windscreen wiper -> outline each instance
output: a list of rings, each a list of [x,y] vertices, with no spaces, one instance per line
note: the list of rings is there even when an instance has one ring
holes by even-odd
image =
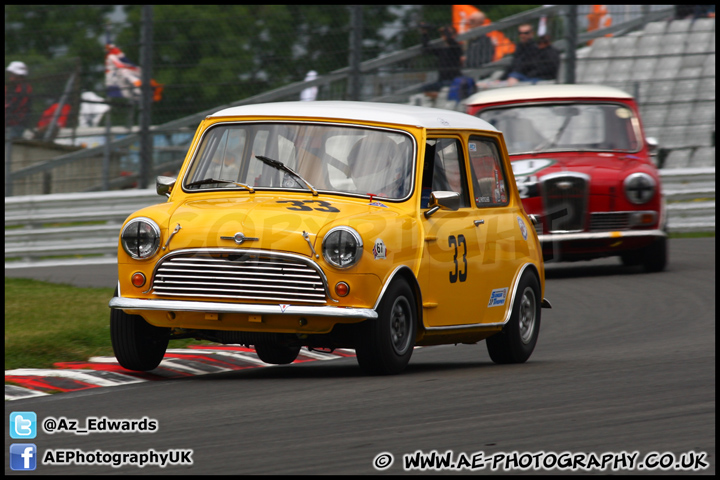
[[[285,165],[281,162],[261,155],[255,155],[256,158],[264,163],[269,166],[287,173],[297,180],[301,182],[312,192],[313,196],[318,196],[318,192],[313,186],[297,173],[290,168]]]
[[[204,179],[192,182],[186,185],[188,187],[198,186],[202,185],[218,183],[232,184],[237,186],[242,187],[250,191],[250,193],[254,193],[254,188],[248,185],[228,180],[209,178]]]
[[[574,116],[569,115],[565,117],[565,118],[563,123],[553,137],[553,138],[547,140],[541,144],[532,149],[535,151],[541,151],[551,147],[555,146],[565,131],[571,120]]]

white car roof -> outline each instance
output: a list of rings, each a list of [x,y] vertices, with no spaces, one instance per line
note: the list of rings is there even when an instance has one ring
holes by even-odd
[[[497,131],[491,124],[474,116],[465,113],[444,109],[423,107],[401,104],[366,102],[338,101],[298,101],[296,102],[283,102],[249,105],[227,108],[210,115],[209,117],[271,116],[276,117],[319,117],[342,120],[351,120],[389,123],[401,125],[415,126],[432,129],[473,129]]]
[[[473,105],[520,100],[541,100],[553,98],[611,98],[632,99],[632,95],[616,88],[601,85],[581,84],[555,84],[553,85],[536,85],[507,87],[487,90],[475,94],[463,101],[468,105]]]

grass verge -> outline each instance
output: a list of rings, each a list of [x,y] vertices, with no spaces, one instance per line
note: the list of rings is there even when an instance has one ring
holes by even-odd
[[[711,232],[670,232],[668,236],[670,238],[698,238],[715,237],[715,232],[713,231]]]
[[[55,362],[84,361],[93,356],[114,356],[111,344],[109,322],[110,310],[107,304],[113,295],[113,288],[81,288],[26,279],[18,279],[5,277],[5,369],[26,368],[52,368]],[[175,348],[192,343],[197,344],[209,343],[190,339],[171,342],[170,347]]]

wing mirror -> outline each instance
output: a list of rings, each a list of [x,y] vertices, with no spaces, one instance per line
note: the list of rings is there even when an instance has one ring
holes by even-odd
[[[158,195],[163,195],[169,197],[173,187],[176,182],[176,177],[158,176],[156,179],[156,191]]]
[[[645,141],[647,145],[649,154],[653,156],[657,155],[659,149],[658,148],[658,141],[656,138],[652,137],[646,137]]]
[[[429,203],[429,209],[424,214],[426,218],[428,218],[437,211],[441,209],[455,211],[460,207],[461,202],[460,193],[449,191],[436,191],[431,193]]]

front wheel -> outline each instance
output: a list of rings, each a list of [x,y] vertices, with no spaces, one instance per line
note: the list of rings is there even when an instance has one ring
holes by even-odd
[[[536,345],[539,333],[541,316],[541,293],[538,280],[533,274],[527,273],[521,280],[513,306],[510,320],[501,332],[487,338],[486,343],[489,355],[496,364],[523,363],[530,357]]]
[[[362,370],[369,374],[376,375],[386,375],[400,373],[407,366],[413,351],[417,329],[417,309],[413,292],[405,281],[396,281],[388,288],[377,310],[379,318],[372,320],[366,320],[361,326],[360,337],[356,350],[357,360]]]
[[[642,262],[645,272],[651,273],[663,271],[666,266],[668,258],[667,237],[660,237],[651,245],[643,251]]]
[[[162,360],[168,346],[170,329],[157,327],[148,323],[140,316],[127,314],[123,311],[118,309],[112,309],[110,319],[111,342],[116,357],[121,366],[129,370],[144,371],[152,370],[158,366]]]

